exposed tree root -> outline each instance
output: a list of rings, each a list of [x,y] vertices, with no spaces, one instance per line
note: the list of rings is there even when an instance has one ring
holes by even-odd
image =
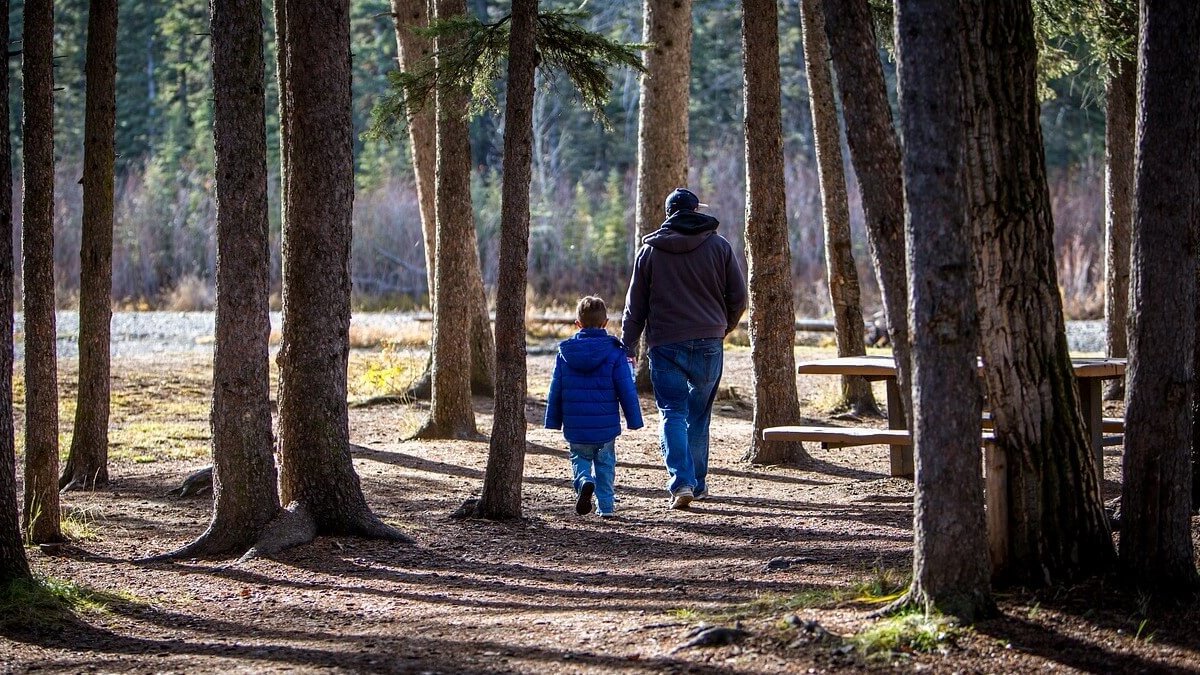
[[[99,467],[90,472],[76,468],[69,462],[64,469],[59,479],[59,492],[82,491],[94,491],[108,484],[106,467]]]
[[[451,513],[449,517],[454,520],[465,520],[476,516],[476,509],[480,499],[474,496],[466,499],[455,511]]]
[[[227,533],[220,533],[223,528],[214,526],[210,524],[209,528],[194,541],[176,550],[161,554],[135,560],[139,563],[153,563],[195,558],[215,558],[236,555],[246,550],[253,542],[253,533],[240,536],[233,536]]]
[[[211,494],[213,486],[213,479],[212,474],[213,468],[211,465],[200,469],[188,475],[178,487],[167,492],[166,495],[171,495],[182,498],[184,497]]]
[[[275,519],[266,525],[257,541],[238,559],[239,564],[258,557],[274,555],[286,549],[310,542],[316,537],[317,531],[316,522],[306,507],[302,503],[294,502],[283,509]]]
[[[442,429],[429,419],[407,440],[462,440],[481,441],[487,438],[473,426],[473,419],[472,426],[453,429]]]

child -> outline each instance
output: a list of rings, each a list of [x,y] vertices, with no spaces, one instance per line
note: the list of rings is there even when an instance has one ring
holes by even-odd
[[[624,410],[627,427],[631,430],[643,427],[640,404],[623,345],[606,331],[607,311],[604,301],[599,297],[589,296],[578,301],[575,326],[580,329],[573,337],[560,343],[547,403],[545,428],[562,429],[569,444],[577,513],[583,515],[593,511],[592,498],[594,493],[598,515],[611,518],[614,509],[615,440],[621,431],[620,409]]]

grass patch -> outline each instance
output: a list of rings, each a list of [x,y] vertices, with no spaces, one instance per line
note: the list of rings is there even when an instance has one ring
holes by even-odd
[[[169,459],[191,460],[207,456],[209,452],[210,436],[207,414],[194,420],[174,421],[147,419],[128,420],[124,425],[113,427],[110,437],[110,460],[119,462],[148,463]]]
[[[423,353],[409,351],[403,344],[389,341],[385,343],[379,353],[358,359],[352,359],[349,368],[348,394],[352,398],[367,398],[379,396],[391,396],[404,394],[415,380],[423,373],[427,356]]]
[[[72,541],[95,541],[100,539],[100,532],[96,522],[96,518],[92,510],[85,508],[72,508],[67,510],[60,522],[61,531],[66,538]]]
[[[919,653],[945,653],[956,641],[963,631],[952,619],[941,615],[917,611],[886,618],[852,637],[850,641],[861,654],[870,659],[887,659]]]
[[[111,606],[119,604],[138,604],[136,598],[131,594],[95,590],[69,581],[45,576],[36,575],[33,579],[15,580],[4,586],[0,586],[0,629],[15,629],[51,626],[69,621],[78,614],[107,612]]]
[[[819,608],[830,608],[848,599],[849,595],[846,591],[833,588],[808,588],[793,594],[765,594],[743,603],[715,609],[704,609],[691,607],[672,610],[669,614],[678,619],[691,622],[702,621],[712,623],[730,623],[736,621],[771,618],[801,610]]]
[[[859,582],[853,586],[854,599],[859,602],[878,604],[889,602],[898,598],[907,590],[911,582],[911,573],[892,568],[887,568],[876,566],[871,571],[870,576]]]

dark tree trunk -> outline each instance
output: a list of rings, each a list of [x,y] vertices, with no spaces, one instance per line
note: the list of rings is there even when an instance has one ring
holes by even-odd
[[[1146,0],[1141,5],[1139,47],[1139,110],[1134,223],[1132,241],[1132,317],[1129,349],[1130,367],[1122,488],[1121,566],[1129,583],[1175,597],[1197,584],[1191,529],[1191,458],[1190,454],[1197,301],[1196,225],[1200,214],[1200,4]]]
[[[865,351],[860,285],[853,255],[849,211],[837,111],[829,67],[830,55],[821,0],[800,0],[804,53],[811,105],[816,159],[818,165],[824,227],[827,276],[831,301],[834,310],[835,336],[839,356],[862,356]],[[880,415],[869,381],[861,377],[843,376],[839,406],[845,406],[859,414]]]
[[[664,200],[674,188],[686,186],[688,177],[688,132],[692,29],[692,0],[643,0],[643,42],[653,45],[642,53],[646,72],[641,76],[638,127],[638,170],[635,221],[638,238],[656,230],[665,218]],[[638,390],[651,391],[647,349],[642,348],[636,375]]]
[[[797,423],[801,417],[797,394],[794,349],[795,319],[792,292],[790,251],[788,247],[782,135],[777,9],[775,0],[743,0],[744,89],[747,198],[746,242],[748,247],[749,333],[751,341],[755,395],[753,438],[744,458],[755,464],[793,463],[811,460],[800,442],[764,442],[762,432],[767,427]]]
[[[884,305],[892,348],[898,367],[898,383],[906,406],[905,419],[911,419],[911,371],[907,308],[908,294],[903,214],[904,210],[900,146],[894,127],[870,8],[867,0],[825,0],[826,28],[836,72],[851,159],[859,182],[873,262]]]
[[[1130,240],[1133,217],[1133,195],[1135,179],[1135,137],[1137,94],[1137,63],[1131,59],[1113,58],[1109,62],[1111,73],[1106,85],[1105,184],[1106,215],[1105,228],[1105,304],[1106,352],[1109,357],[1124,358],[1128,352],[1127,324],[1129,309]],[[1123,400],[1125,392],[1124,379],[1110,380],[1104,391],[1107,400]],[[1114,16],[1129,34],[1136,34],[1136,16]],[[1108,0],[1107,5],[1109,12],[1120,11],[1115,0]]]
[[[995,610],[991,599],[979,445],[980,405],[976,357],[979,333],[972,276],[971,225],[967,220],[963,165],[962,78],[958,63],[961,29],[955,0],[914,0],[899,4],[896,22],[902,128],[907,147],[902,164],[907,204],[905,218],[909,248],[913,353],[913,430],[915,447],[914,568],[912,587],[899,604],[914,604],[972,621]]]
[[[12,379],[14,355],[13,340],[14,270],[13,247],[9,245],[0,247],[0,585],[19,579],[29,579],[31,574],[22,541],[18,508],[18,497],[16,480],[15,433],[13,422]],[[0,241],[12,242],[12,190],[0,190]],[[0,138],[0,185],[12,185],[10,136],[4,133]],[[0,119],[8,120],[9,112],[9,83],[8,68],[0,71]],[[0,35],[8,35],[8,0],[0,0]]]
[[[472,257],[475,236],[470,188],[470,150],[468,129],[464,116],[466,109],[466,92],[440,82],[437,89],[437,159],[436,182],[437,237],[435,269],[436,309],[433,322],[431,379],[432,393],[429,418],[416,434],[415,438],[469,438],[477,435],[471,396],[470,380],[472,341],[463,337],[470,335],[472,315],[477,307],[470,279],[470,266],[479,264]],[[464,0],[437,0],[436,18],[445,18],[464,15],[466,11]],[[449,47],[453,38],[439,38],[437,48]]]
[[[260,0],[211,0],[211,10],[217,224],[217,299],[211,423],[212,433],[214,514],[207,532],[172,556],[200,556],[247,552],[280,510],[271,425],[269,369],[269,255],[263,42]]]
[[[94,0],[89,4],[86,67],[86,96],[83,185],[84,198],[82,224],[79,317],[79,374],[78,397],[70,451],[59,481],[60,489],[93,489],[108,482],[107,460],[110,399],[110,337],[115,155],[115,100],[117,0]]]
[[[277,530],[290,534],[287,543],[299,543],[315,534],[349,534],[402,540],[404,536],[382,522],[369,510],[351,461],[346,397],[351,285],[349,270],[353,176],[348,0],[332,0],[316,3],[305,0],[285,0],[286,72],[284,95],[288,102],[288,144],[282,149],[288,171],[283,236],[283,337],[278,359],[280,376],[279,417],[280,484],[282,499],[292,517],[282,519]]]
[[[34,544],[61,541],[58,457],[58,431],[55,294],[53,266],[54,151],[53,136],[53,46],[54,21],[52,0],[26,3],[24,14],[23,61],[23,152],[24,156],[23,251],[26,410],[24,526]]]
[[[996,447],[1007,457],[1008,538],[1005,555],[998,555],[998,579],[1035,585],[1060,583],[1106,570],[1113,560],[1112,542],[1103,510],[1095,461],[1086,436],[1069,356],[1053,252],[1053,224],[1045,172],[1036,87],[1036,49],[1030,0],[964,0],[966,113],[969,213],[974,224],[981,344],[986,392],[995,420]]]
[[[480,516],[493,519],[520,518],[526,435],[525,403],[527,391],[525,309],[530,208],[529,192],[532,162],[534,81],[538,58],[534,39],[539,0],[514,0],[512,7],[505,109],[505,138],[501,211],[500,272],[497,291],[496,346],[497,380],[494,421],[483,488],[476,512]]]

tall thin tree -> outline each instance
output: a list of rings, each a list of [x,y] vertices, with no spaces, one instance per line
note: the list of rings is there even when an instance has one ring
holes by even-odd
[[[439,79],[436,91],[437,154],[436,187],[437,232],[435,270],[436,310],[434,314],[432,344],[432,394],[429,417],[415,434],[415,438],[467,438],[477,434],[471,399],[470,378],[471,344],[462,338],[469,333],[471,322],[472,296],[468,282],[474,233],[470,186],[470,144],[466,120],[467,94],[460,86]],[[465,16],[466,8],[464,0],[436,0],[436,19]],[[438,58],[452,48],[458,37],[444,35],[436,39]]]
[[[79,313],[79,379],[76,410],[70,450],[58,484],[63,489],[93,489],[108,482],[108,430],[110,403],[110,344],[115,148],[117,0],[93,0],[88,7],[88,23],[84,144],[83,203]]]
[[[1140,12],[1139,67],[1135,216],[1132,239],[1132,291],[1133,301],[1122,490],[1121,566],[1129,582],[1174,596],[1198,584],[1191,529],[1191,401],[1195,394],[1194,368],[1197,309],[1197,223],[1200,218],[1200,3],[1143,0]]]
[[[830,52],[825,30],[825,20],[821,0],[800,0],[803,45],[808,85],[825,236],[826,270],[830,296],[834,312],[835,334],[838,356],[842,357],[866,355],[860,285],[854,258],[838,116],[829,64]],[[864,377],[842,376],[840,403],[858,414],[880,414],[870,384]]]
[[[207,530],[197,540],[168,556],[174,557],[245,553],[255,544],[266,527],[280,512],[271,423],[269,368],[269,255],[263,38],[260,0],[211,0],[214,135],[217,215],[217,287],[216,332],[213,367],[213,396],[210,416],[213,456],[213,517]]]
[[[972,272],[971,225],[966,216],[966,196],[963,160],[962,76],[958,55],[962,30],[955,0],[909,0],[898,4],[896,22],[901,122],[905,145],[903,165],[906,200],[905,218],[910,264],[910,311],[913,340],[913,434],[916,447],[914,517],[914,569],[912,586],[898,604],[916,604],[970,621],[995,610],[990,596],[988,559],[979,448],[980,391],[976,362],[978,334]]]
[[[284,0],[286,75],[280,94],[288,101],[287,142],[283,149],[287,178],[283,249],[283,335],[279,357],[279,450],[281,498],[288,511],[259,543],[260,551],[302,542],[319,533],[350,534],[399,540],[407,539],[370,512],[351,460],[346,392],[349,343],[350,297],[349,256],[354,185],[350,80],[349,1],[338,0],[316,3],[305,0]]]
[[[521,491],[526,439],[525,405],[527,390],[526,372],[525,313],[529,235],[531,169],[532,165],[534,84],[538,58],[535,41],[538,0],[514,0],[511,10],[505,107],[504,156],[501,209],[500,274],[497,285],[496,348],[497,375],[494,418],[488,459],[482,493],[475,512],[480,516],[495,519],[519,518],[521,514]]]
[[[1097,573],[1112,565],[1114,553],[1101,498],[1095,461],[1085,433],[1068,347],[1053,252],[1053,226],[1041,138],[1037,92],[1037,51],[1030,0],[962,0],[966,97],[969,210],[975,233],[977,296],[986,393],[995,421],[995,443],[1007,458],[1008,541],[1005,555],[998,556],[997,577],[1021,583],[1052,584]]]
[[[25,344],[25,378],[26,398],[24,527],[33,543],[45,543],[61,541],[58,458],[58,384],[57,380],[53,213],[55,189],[53,71],[54,4],[52,0],[26,3],[24,10],[23,52],[23,150],[24,194],[22,220]]]
[[[1108,59],[1108,77],[1105,84],[1105,298],[1106,355],[1115,358],[1125,358],[1128,353],[1127,323],[1129,310],[1130,251],[1135,175],[1135,134],[1137,111],[1137,64],[1135,59],[1114,52]],[[1128,9],[1123,1],[1105,0],[1105,12],[1112,22],[1123,33],[1136,34],[1136,14]],[[1125,393],[1124,379],[1115,379],[1105,388],[1105,399],[1122,400]]]
[[[29,579],[31,575],[21,536],[16,477],[15,439],[12,393],[14,350],[13,340],[14,264],[13,246],[0,246],[0,586],[17,579]],[[12,242],[12,190],[0,190],[0,241]],[[0,136],[0,185],[11,185],[12,180],[10,135],[6,133]],[[9,81],[8,68],[0,69],[0,119],[8,121],[9,107]],[[9,0],[0,0],[0,35],[8,36],[9,22]]]
[[[435,203],[436,123],[434,107],[428,101],[416,104],[406,101],[405,108],[409,134],[411,159],[413,166],[424,238],[427,282],[431,309],[436,313],[435,271],[436,261],[436,208]],[[469,272],[470,296],[479,300],[471,315],[471,386],[473,393],[491,396],[494,390],[495,371],[494,338],[479,266],[477,245],[472,238],[473,253],[471,260],[473,267]],[[433,40],[418,32],[429,25],[429,8],[426,0],[392,0],[392,10],[396,25],[398,60],[401,71],[415,73],[433,66]],[[407,395],[417,398],[429,399],[432,393],[432,354],[430,354],[425,371],[409,388]]]
[[[743,0],[744,99],[747,197],[746,239],[749,251],[749,321],[755,395],[753,436],[745,458],[756,464],[773,464],[811,460],[800,442],[764,442],[761,432],[767,427],[795,423],[800,417],[795,374],[794,339],[795,314],[793,306],[790,251],[788,247],[782,135],[778,29],[778,12],[775,0]]]
[[[640,98],[638,118],[637,189],[635,216],[635,229],[639,238],[657,229],[665,217],[664,199],[676,187],[686,186],[688,175],[688,118],[691,65],[692,19],[692,0],[643,0],[643,41],[651,46],[643,54],[645,72],[640,79]],[[640,391],[649,391],[650,385],[647,350],[643,348],[636,377]]]
[[[826,29],[845,121],[847,142],[861,193],[869,244],[886,316],[891,345],[898,369],[898,381],[906,411],[888,410],[893,427],[906,428],[905,416],[911,416],[911,370],[907,307],[908,298],[905,247],[903,191],[899,140],[894,127],[869,0],[825,0]]]

